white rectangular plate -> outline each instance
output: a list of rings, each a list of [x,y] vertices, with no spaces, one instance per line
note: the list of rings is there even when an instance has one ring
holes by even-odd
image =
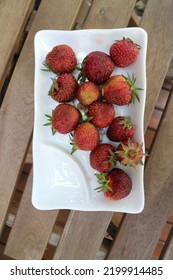
[[[143,177],[144,167],[138,165],[136,169],[132,168],[125,169],[131,178],[132,182],[132,191],[127,197],[118,201],[110,201],[106,199],[102,193],[98,193],[95,189],[98,185],[94,169],[92,169],[89,163],[89,151],[77,151],[71,156],[71,147],[69,139],[69,135],[65,135],[57,133],[53,136],[51,132],[51,128],[43,125],[47,120],[44,114],[51,114],[52,110],[59,104],[47,95],[52,82],[50,78],[56,75],[42,71],[43,63],[47,54],[55,45],[64,44],[70,45],[73,49],[79,62],[90,52],[96,50],[103,51],[109,54],[109,46],[116,40],[122,39],[123,37],[130,38],[141,47],[137,61],[128,67],[115,69],[112,75],[118,74],[131,75],[133,74],[137,77],[136,86],[143,89],[140,93],[140,102],[126,106],[115,106],[116,116],[121,115],[131,116],[132,122],[136,125],[135,140],[144,145],[144,137],[143,126],[146,90],[146,61],[147,35],[144,29],[138,28],[125,28],[123,29],[104,29],[86,30],[64,31],[44,30],[37,33],[35,37],[35,87],[34,91],[35,107],[34,133],[33,140],[33,183],[32,202],[35,207],[42,210],[55,209],[68,209],[90,211],[114,211],[132,213],[138,213],[142,211],[144,207],[144,188]],[[104,135],[102,141],[112,143]],[[77,75],[76,71],[73,75]],[[114,143],[115,147],[118,144]]]

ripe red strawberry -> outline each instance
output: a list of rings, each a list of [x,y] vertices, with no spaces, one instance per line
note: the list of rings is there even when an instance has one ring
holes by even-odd
[[[98,86],[96,85],[92,82],[88,82],[86,81],[79,86],[76,97],[83,106],[87,106],[94,102],[94,101],[98,100],[100,93]]]
[[[46,68],[47,69],[41,69],[47,71],[52,71],[55,73],[69,73],[73,71],[77,63],[77,60],[75,54],[73,50],[70,46],[64,44],[56,46],[47,54],[44,64],[43,62],[43,64]]]
[[[111,169],[115,166],[115,154],[114,156],[115,149],[112,145],[107,143],[102,143],[104,144],[99,144],[95,149],[90,152],[90,164],[92,167],[93,168],[100,172],[106,172]]]
[[[104,192],[104,196],[109,199],[112,200],[119,200],[123,198],[124,198],[130,194],[132,187],[132,183],[131,179],[128,174],[124,171],[118,168],[114,168],[106,175],[102,173],[96,175],[98,182],[102,185],[99,187],[95,189],[99,191],[99,192],[102,191]]]
[[[80,82],[83,82],[85,79],[86,78],[90,81],[95,83],[99,85],[106,81],[109,78],[113,71],[115,66],[109,55],[106,54],[106,53],[99,51],[93,51],[86,56],[82,64],[82,70],[78,78]]]
[[[108,139],[112,141],[118,142],[128,140],[130,137],[130,139],[134,136],[135,130],[135,128],[131,121],[130,117],[120,116],[115,118],[114,118],[109,127],[108,126],[107,135]]]
[[[116,104],[120,106],[123,105],[127,105],[132,102],[134,103],[136,98],[140,102],[137,91],[139,90],[143,90],[140,88],[136,88],[134,87],[136,80],[136,79],[133,74],[132,79],[131,79],[128,74],[128,77],[126,77],[122,75],[115,75],[111,77],[107,80],[107,82],[103,85],[102,90],[102,92],[104,100],[110,103]]]
[[[45,115],[48,119],[49,122],[44,125],[46,126],[51,125],[52,127],[52,134],[54,134],[57,132],[64,134],[68,133],[74,130],[78,124],[81,116],[79,111],[77,108],[70,104],[59,104],[52,112],[52,116],[48,115]]]
[[[121,142],[118,146],[115,153],[117,157],[117,159],[122,165],[127,166],[135,167],[139,164],[143,165],[143,163],[142,159],[144,155],[142,147],[142,145],[135,141],[133,141],[129,139],[128,141]]]
[[[60,102],[67,102],[71,101],[75,98],[78,87],[78,84],[76,80],[72,74],[70,73],[66,73],[59,75],[57,79],[53,79],[53,82],[51,87],[49,91],[49,94],[55,101]]]
[[[101,102],[97,101],[88,106],[88,114],[87,112],[88,117],[91,117],[91,121],[92,123],[100,128],[103,128],[109,126],[112,121],[113,120],[115,116],[115,112],[114,107],[113,105],[106,102]]]
[[[118,40],[110,46],[110,56],[113,61],[117,67],[125,67],[135,62],[138,56],[139,52],[140,46],[134,43],[131,39],[127,38],[123,38],[122,40]]]
[[[79,124],[74,131],[73,137],[72,135],[71,138],[71,143],[70,143],[72,146],[72,153],[76,151],[78,149],[88,151],[88,150],[92,150],[97,147],[97,146],[99,143],[99,133],[97,129],[96,129],[94,125],[88,122],[84,122],[84,123]]]

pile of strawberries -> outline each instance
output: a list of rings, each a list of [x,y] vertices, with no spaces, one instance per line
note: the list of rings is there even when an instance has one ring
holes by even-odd
[[[48,122],[44,125],[51,125],[53,135],[57,132],[64,134],[69,133],[69,140],[72,147],[72,154],[78,149],[86,151],[90,151],[89,155],[89,159],[91,167],[98,171],[96,175],[100,186],[95,190],[104,192],[105,197],[114,200],[122,199],[130,193],[132,188],[132,181],[128,174],[122,169],[116,166],[117,161],[121,167],[135,167],[139,164],[143,164],[142,160],[144,153],[141,144],[134,140],[135,126],[131,121],[130,116],[116,116],[115,109],[116,106],[129,106],[136,101],[140,101],[138,92],[142,88],[135,88],[136,78],[133,76],[111,75],[116,67],[125,67],[135,62],[138,58],[140,46],[136,44],[130,39],[123,38],[122,40],[115,41],[110,47],[109,54],[99,51],[93,51],[87,54],[82,63],[79,66],[74,50],[68,45],[64,44],[56,46],[47,54],[44,63],[44,71],[52,71],[55,75],[50,89],[48,95],[57,102],[56,108],[52,111],[52,115],[44,115],[48,118]],[[100,132],[105,129],[108,142],[104,143],[100,141]],[[75,70],[79,70],[77,79],[74,75]],[[74,105],[78,99],[78,106]]]

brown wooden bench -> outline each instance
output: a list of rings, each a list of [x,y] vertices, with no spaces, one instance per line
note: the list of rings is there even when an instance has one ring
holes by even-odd
[[[0,110],[0,224],[1,234],[0,252],[1,258],[26,259],[93,259],[101,257],[108,259],[150,259],[157,244],[163,228],[166,223],[173,204],[173,192],[172,188],[173,176],[172,168],[173,164],[173,149],[172,145],[173,133],[172,127],[173,119],[173,106],[172,93],[169,97],[152,145],[149,151],[149,156],[146,162],[145,173],[145,207],[142,213],[135,215],[106,212],[55,211],[40,211],[34,208],[31,203],[32,183],[32,167],[28,169],[29,177],[24,171],[27,152],[32,140],[34,109],[34,37],[37,31],[45,29],[63,30],[101,28],[117,28],[129,26],[136,0],[113,1],[99,0],[88,1],[80,0],[73,0],[73,5],[69,5],[69,1],[52,0],[48,1],[42,0],[36,15],[22,44],[22,48],[18,47],[28,20],[34,8],[34,1],[7,1],[2,2],[0,12],[1,37],[0,50],[0,86],[3,90],[1,99],[2,103]],[[157,0],[149,0],[139,25],[148,32],[147,73],[147,96],[145,114],[145,131],[149,123],[168,69],[173,53],[172,47],[173,43],[173,0],[161,1],[158,6]],[[172,224],[170,233],[162,254],[163,259],[172,258]],[[19,205],[13,215],[9,216],[12,202],[18,193],[19,199]],[[18,51],[18,57],[16,65],[9,71],[14,55]],[[10,74],[8,86],[5,89],[5,79]],[[24,185],[20,190],[19,183],[23,177]],[[7,229],[7,219],[11,227]],[[110,226],[115,219],[114,227]]]

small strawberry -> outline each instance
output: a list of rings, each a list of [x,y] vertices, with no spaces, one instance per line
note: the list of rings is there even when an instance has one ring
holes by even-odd
[[[115,149],[112,145],[107,143],[102,143],[104,144],[99,144],[95,149],[90,152],[90,158],[89,156],[90,161],[90,165],[91,165],[93,169],[95,169],[100,172],[106,172],[111,169],[115,166],[115,154],[114,156]]]
[[[49,94],[55,101],[60,102],[67,102],[71,101],[75,98],[78,87],[78,84],[74,76],[70,73],[63,73],[65,74],[60,74],[56,80],[54,77],[53,82],[49,91]]]
[[[41,70],[48,71],[52,71],[55,73],[69,73],[73,71],[74,70],[77,63],[77,60],[75,54],[73,50],[70,46],[63,44],[61,45],[55,46],[46,56],[45,62],[43,64],[46,68]]]
[[[110,56],[113,61],[117,67],[125,67],[135,62],[138,56],[139,52],[140,46],[134,43],[131,39],[127,38],[123,38],[122,40],[118,40],[110,46]]]
[[[105,102],[95,101],[97,102],[93,102],[92,104],[88,106],[88,110],[87,115],[91,118],[91,122],[95,125],[100,128],[103,128],[109,126],[112,121],[113,120],[115,116],[115,112],[114,107],[113,105],[106,102]]]
[[[45,115],[48,119],[49,122],[43,125],[46,126],[51,125],[52,127],[52,133],[53,135],[57,132],[64,134],[68,133],[74,130],[78,124],[81,116],[79,111],[77,108],[70,104],[59,104],[52,112],[52,116],[49,115]]]
[[[109,127],[108,128],[107,132],[107,136],[110,141],[118,142],[128,140],[128,139],[133,137],[135,132],[135,128],[131,121],[130,117],[120,116],[115,118],[114,118]]]
[[[86,81],[79,86],[76,96],[79,101],[83,106],[87,106],[94,102],[94,101],[98,100],[100,93],[98,86],[96,85],[92,82],[88,82]]]
[[[82,70],[78,77],[79,82],[83,82],[86,78],[90,81],[95,83],[96,84],[101,84],[107,80],[109,78],[113,71],[115,66],[109,55],[106,54],[106,53],[99,51],[94,51],[90,53],[84,58],[82,65]]]
[[[99,184],[101,184],[101,186],[95,189],[99,191],[99,192],[102,191],[104,192],[104,196],[109,199],[112,200],[119,200],[129,195],[132,189],[132,183],[131,179],[128,174],[124,171],[118,168],[115,168],[106,174],[106,175],[102,173],[98,174],[96,174]]]
[[[70,143],[72,146],[72,153],[76,151],[78,149],[87,151],[92,150],[98,146],[100,140],[98,131],[93,124],[92,124],[88,122],[84,122],[84,123],[79,124],[74,131],[73,135],[71,135],[71,143]]]
[[[115,153],[118,161],[123,165],[126,166],[130,166],[135,168],[138,164],[144,165],[142,159],[144,155],[142,147],[142,143],[141,146],[138,142],[128,139],[128,141],[121,142],[118,146]]]
[[[125,105],[127,105],[132,102],[133,104],[135,101],[136,98],[139,102],[140,100],[137,91],[139,90],[143,90],[140,88],[136,88],[134,87],[136,80],[136,79],[133,74],[132,79],[128,74],[128,77],[126,77],[122,75],[115,75],[111,77],[107,80],[107,82],[103,85],[102,90],[102,92],[104,100],[110,103],[116,104],[120,106]]]

